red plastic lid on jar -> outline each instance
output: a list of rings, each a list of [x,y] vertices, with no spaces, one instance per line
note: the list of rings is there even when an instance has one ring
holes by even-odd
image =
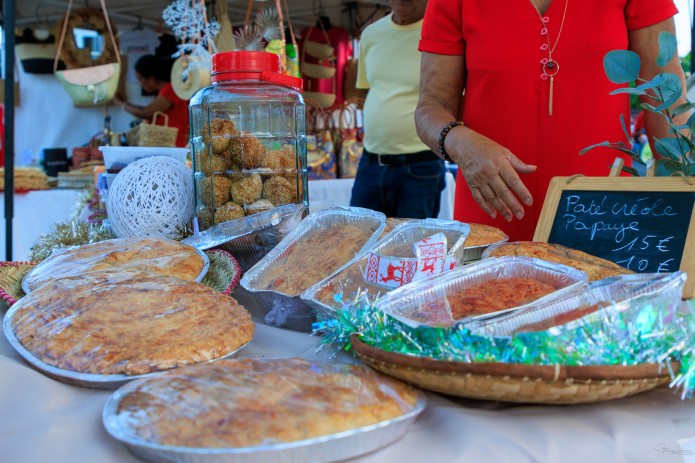
[[[301,92],[303,79],[283,74],[280,63],[280,57],[274,53],[258,51],[247,51],[239,50],[213,54],[211,60],[211,82],[230,81],[238,80],[255,79],[295,89]]]

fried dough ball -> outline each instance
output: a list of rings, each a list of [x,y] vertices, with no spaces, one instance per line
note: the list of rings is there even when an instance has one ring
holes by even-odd
[[[243,207],[246,215],[251,215],[265,211],[273,208],[275,206],[271,202],[266,199],[260,199]]]
[[[233,201],[239,204],[244,205],[252,203],[260,198],[263,191],[263,183],[259,174],[251,174],[232,184],[231,191]]]
[[[203,172],[206,176],[216,172],[225,172],[227,169],[227,160],[224,156],[218,155],[209,155],[206,153],[198,153],[196,156],[196,169],[201,172]]]
[[[202,178],[200,182],[201,190],[201,196],[202,200],[205,205],[221,205],[229,201],[231,194],[232,181],[229,177],[216,175],[214,176]]]
[[[262,160],[266,152],[266,148],[260,140],[251,134],[244,132],[241,136],[233,138],[229,145],[228,151],[230,160],[235,164],[239,165],[244,169],[255,169],[261,166]]]
[[[267,152],[262,161],[261,167],[269,169],[275,174],[279,174],[288,179],[289,180],[296,176],[296,157],[294,152],[290,147],[286,147],[280,150],[272,150]]]
[[[292,183],[283,177],[275,176],[266,181],[263,186],[263,197],[278,206],[291,203],[295,194],[295,189]]]
[[[209,134],[204,128],[203,136],[203,140],[207,145],[211,145],[213,153],[217,154],[221,154],[225,153],[229,145],[231,137],[238,135],[238,133],[232,121],[228,119],[215,118],[210,121],[210,130]]]
[[[240,205],[234,202],[230,201],[217,208],[215,212],[214,220],[217,224],[239,218],[245,216],[244,209]]]
[[[226,152],[226,156],[229,160],[230,164],[241,166],[241,139],[238,135],[230,138],[229,144]]]

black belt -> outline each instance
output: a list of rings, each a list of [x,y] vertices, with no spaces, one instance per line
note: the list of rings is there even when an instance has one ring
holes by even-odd
[[[395,154],[377,154],[369,152],[365,150],[364,153],[368,158],[369,164],[374,164],[391,167],[400,167],[414,163],[435,161],[440,159],[433,151],[423,151],[415,153],[394,155]]]

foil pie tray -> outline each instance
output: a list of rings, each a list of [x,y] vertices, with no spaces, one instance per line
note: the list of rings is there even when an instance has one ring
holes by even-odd
[[[148,462],[163,463],[282,463],[317,463],[341,461],[357,457],[377,450],[391,444],[401,438],[411,424],[426,407],[426,397],[422,394],[413,409],[401,416],[372,425],[338,433],[300,441],[278,444],[238,448],[202,448],[160,445],[135,438],[127,434],[119,426],[116,417],[121,400],[132,390],[136,388],[139,382],[132,382],[113,393],[104,406],[102,420],[107,432],[118,441],[123,442],[134,455]]]
[[[267,254],[289,233],[299,224],[305,215],[307,208],[302,204],[288,204],[255,214],[225,222],[184,239],[182,243],[190,245],[198,249],[205,250],[213,248],[223,249],[233,255],[245,273]]]
[[[16,307],[12,307],[6,314],[3,321],[3,330],[8,341],[17,353],[30,365],[38,371],[50,377],[66,384],[88,388],[113,390],[118,388],[135,379],[145,378],[161,372],[154,372],[141,375],[136,375],[114,374],[106,375],[83,373],[68,370],[56,367],[45,362],[40,359],[27,349],[23,345],[16,336],[12,327],[12,320],[16,311]],[[210,360],[210,362],[222,359],[234,358],[248,343],[219,358]]]
[[[411,327],[427,326],[434,327],[450,326],[460,323],[466,324],[473,321],[498,317],[504,314],[520,310],[529,304],[522,305],[490,313],[473,315],[457,320],[453,319],[447,294],[463,292],[471,286],[501,278],[524,277],[536,279],[544,283],[548,283],[555,287],[556,291],[533,302],[538,302],[555,296],[558,291],[570,290],[572,286],[588,281],[586,273],[570,267],[533,258],[513,257],[489,258],[411,283],[386,294],[376,301],[377,308]]]
[[[200,274],[196,277],[194,281],[201,282],[204,278],[208,272],[210,267],[210,262],[208,257],[203,250],[194,247],[194,249],[198,255],[202,258],[203,262],[203,267],[201,270]],[[22,289],[26,294],[30,294],[31,290],[29,287],[29,282],[33,273],[43,271],[42,267],[40,263],[29,271],[23,278],[21,283]],[[58,252],[63,252],[69,249],[65,249]],[[135,266],[133,270],[138,270]]]
[[[361,208],[340,206],[335,208],[325,209],[310,214],[271,251],[242,277],[240,285],[253,296],[265,312],[263,315],[265,323],[271,326],[309,332],[316,317],[311,306],[301,299],[299,294],[289,294],[267,289],[266,278],[270,270],[284,261],[292,251],[295,244],[317,230],[337,224],[354,225],[369,231],[371,235],[364,243],[354,257],[332,272],[331,276],[340,271],[373,247],[385,226],[386,217],[383,213]]]

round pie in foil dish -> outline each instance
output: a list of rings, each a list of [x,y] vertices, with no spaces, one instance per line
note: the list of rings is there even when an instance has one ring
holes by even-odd
[[[134,272],[138,271],[172,276],[189,281],[202,281],[209,268],[209,259],[205,253],[191,246],[174,240],[146,237],[144,238],[127,238],[107,240],[83,245],[56,253],[42,262],[25,275],[22,281],[22,288],[27,295],[43,284],[56,279],[71,276],[78,276],[96,271],[106,271],[125,270]]]
[[[117,390],[106,403],[102,416],[105,428],[114,438],[126,444],[133,454],[147,461],[224,462],[247,463],[285,463],[341,461],[374,451],[397,440],[425,407],[425,394],[399,381],[380,374],[364,366],[315,362],[297,358],[284,359],[246,359],[226,360],[179,369],[132,382]]]
[[[79,277],[68,277],[46,283],[16,303],[6,315],[3,326],[7,338],[18,353],[41,372],[67,383],[88,387],[111,389],[139,376],[231,356],[251,340],[255,326],[249,313],[232,298],[221,294],[202,284],[162,275],[118,271],[114,272],[95,272]]]

